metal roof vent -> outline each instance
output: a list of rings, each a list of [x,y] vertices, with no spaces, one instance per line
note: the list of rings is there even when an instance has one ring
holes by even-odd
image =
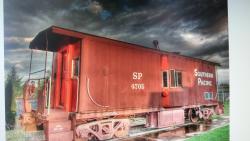
[[[153,42],[154,48],[159,49],[160,49],[159,46],[158,40],[153,40]]]

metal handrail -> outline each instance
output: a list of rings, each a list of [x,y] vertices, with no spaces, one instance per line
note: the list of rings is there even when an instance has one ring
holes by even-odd
[[[35,74],[36,73],[45,71],[45,69],[41,69],[43,70],[34,71],[36,72],[32,72],[29,74]]]
[[[43,93],[42,95],[42,99],[44,99],[40,102],[42,102],[43,113],[44,113],[44,109],[47,107],[48,109],[47,115],[48,113],[49,115],[50,109],[50,103],[51,87],[51,76],[49,77],[49,81],[47,77],[46,79],[47,69],[47,62],[48,50],[48,46],[47,31],[46,34],[46,48],[45,52],[46,51],[44,63],[44,69],[39,70],[37,71],[31,72],[32,64],[33,55],[33,51],[31,48],[30,63],[29,70],[29,74],[28,81],[33,80],[38,80],[39,84],[40,83],[40,80],[44,80],[43,84],[44,82],[43,88],[44,86],[42,93]],[[44,78],[30,78],[31,76],[31,74],[39,73],[40,72],[44,72],[43,77]],[[46,96],[48,96],[48,101],[47,101]],[[46,103],[45,102],[48,102],[46,106]],[[54,53],[53,56],[54,58]]]
[[[49,86],[48,90],[49,88],[48,93],[49,91],[48,96],[48,103],[47,110],[48,108],[47,113],[49,116],[50,112],[50,106],[51,92],[51,88],[52,84],[51,81],[51,77],[50,75],[49,82]]]
[[[45,78],[32,78],[30,79],[28,80],[38,80],[47,79]]]

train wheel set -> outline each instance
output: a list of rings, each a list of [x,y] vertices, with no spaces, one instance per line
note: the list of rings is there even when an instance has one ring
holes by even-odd
[[[129,118],[123,118],[113,119],[111,116],[110,118],[103,120],[99,120],[87,123],[83,123],[78,125],[75,130],[76,134],[76,140],[104,140],[118,138],[124,138],[129,136],[129,130],[131,130],[132,126],[130,122]],[[215,110],[214,110],[216,106],[213,106],[205,108],[201,109],[200,107],[188,108],[184,110],[186,114],[182,117],[183,121],[179,122],[172,119],[173,122],[167,125],[157,125],[161,123],[158,122],[165,122],[163,121],[155,121],[158,123],[152,123],[156,120],[160,120],[159,117],[155,117],[158,118],[153,120],[147,119],[147,123],[143,126],[146,128],[163,128],[175,126],[180,126],[185,124],[185,121],[194,123],[196,123],[199,121],[206,121],[210,120],[212,115],[215,114]],[[160,116],[159,112],[150,113],[150,116],[151,115],[155,115]],[[148,116],[144,116],[144,118],[151,118]],[[149,114],[145,113],[144,115],[149,115]]]

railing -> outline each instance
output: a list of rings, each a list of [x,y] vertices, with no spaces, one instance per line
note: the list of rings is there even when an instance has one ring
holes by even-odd
[[[29,82],[33,82],[37,81],[37,112],[41,113],[43,115],[45,114],[44,112],[47,107],[47,111],[46,115],[50,113],[50,103],[51,87],[52,85],[51,80],[51,76],[49,77],[45,76],[47,75],[47,66],[48,48],[48,44],[47,31],[45,40],[46,38],[45,50],[44,67],[43,69],[32,72],[31,73],[32,68],[33,50],[31,49],[30,59],[29,74],[28,79],[26,82],[27,86],[23,87],[25,88],[24,95],[24,101],[26,101],[26,97],[27,95],[26,90],[28,90],[27,92],[30,94],[29,90],[27,89],[31,83]],[[43,72],[43,77],[41,78],[31,78],[31,75],[38,73],[41,73],[39,72]],[[40,85],[40,81],[43,80],[43,85]],[[52,71],[53,69],[53,62],[52,64]],[[53,54],[53,60],[54,58],[54,52]],[[24,107],[26,106],[24,102]]]
[[[30,60],[29,75],[27,82],[28,82],[27,84],[33,83],[37,86],[36,90],[37,96],[37,112],[43,115],[47,115],[50,113],[50,109],[51,105],[50,106],[51,96],[51,88],[52,84],[51,80],[51,76],[48,77],[47,72],[47,56],[48,52],[47,51],[47,46],[46,48],[44,64],[44,69],[42,69],[35,71],[31,72],[32,67],[33,50],[31,50]],[[43,77],[39,78],[31,78],[31,75],[38,74],[36,73],[40,73],[43,72]],[[47,113],[45,113],[45,109],[47,109]],[[54,57],[54,52],[53,54],[53,59]],[[24,97],[25,99],[25,96]]]
[[[27,101],[28,103],[28,99],[35,98],[37,96],[37,112],[43,115],[46,114],[48,115],[50,112],[51,90],[51,85],[52,85],[51,81],[51,77],[47,78],[39,78],[31,79],[25,83],[25,89],[29,89],[24,91],[24,101]],[[31,87],[35,87],[35,89],[33,93],[30,93],[30,91]],[[25,107],[25,112],[29,112],[30,110],[27,111],[27,105],[28,104],[24,103]],[[45,113],[45,109],[47,109],[47,113]],[[35,95],[36,93],[37,95]]]
[[[51,80],[51,76],[50,75],[49,79],[46,80],[46,84],[45,91],[46,89],[45,94],[45,105],[44,110],[46,107],[47,111],[47,115],[49,115],[50,111],[51,104],[50,106],[51,100],[51,88],[52,84]]]
[[[29,74],[29,78],[26,83],[26,85],[30,85],[31,83],[35,83],[33,85],[37,86],[35,92],[36,90],[37,96],[37,112],[41,114],[42,115],[46,115],[50,114],[50,110],[51,104],[50,106],[51,98],[51,88],[52,84],[51,80],[51,76],[49,77],[46,76],[46,69],[47,68],[32,72],[30,70]],[[44,76],[40,78],[31,78],[31,74],[41,73],[39,72],[44,72]],[[47,109],[47,111],[45,114],[45,110]],[[26,97],[25,95],[24,98]],[[28,86],[24,86],[26,87]]]
[[[50,112],[50,106],[51,90],[51,77],[48,78],[44,80],[44,84],[38,93],[38,98],[37,96],[38,104],[38,111],[39,113],[48,115]],[[47,113],[45,113],[45,109],[47,109]]]

